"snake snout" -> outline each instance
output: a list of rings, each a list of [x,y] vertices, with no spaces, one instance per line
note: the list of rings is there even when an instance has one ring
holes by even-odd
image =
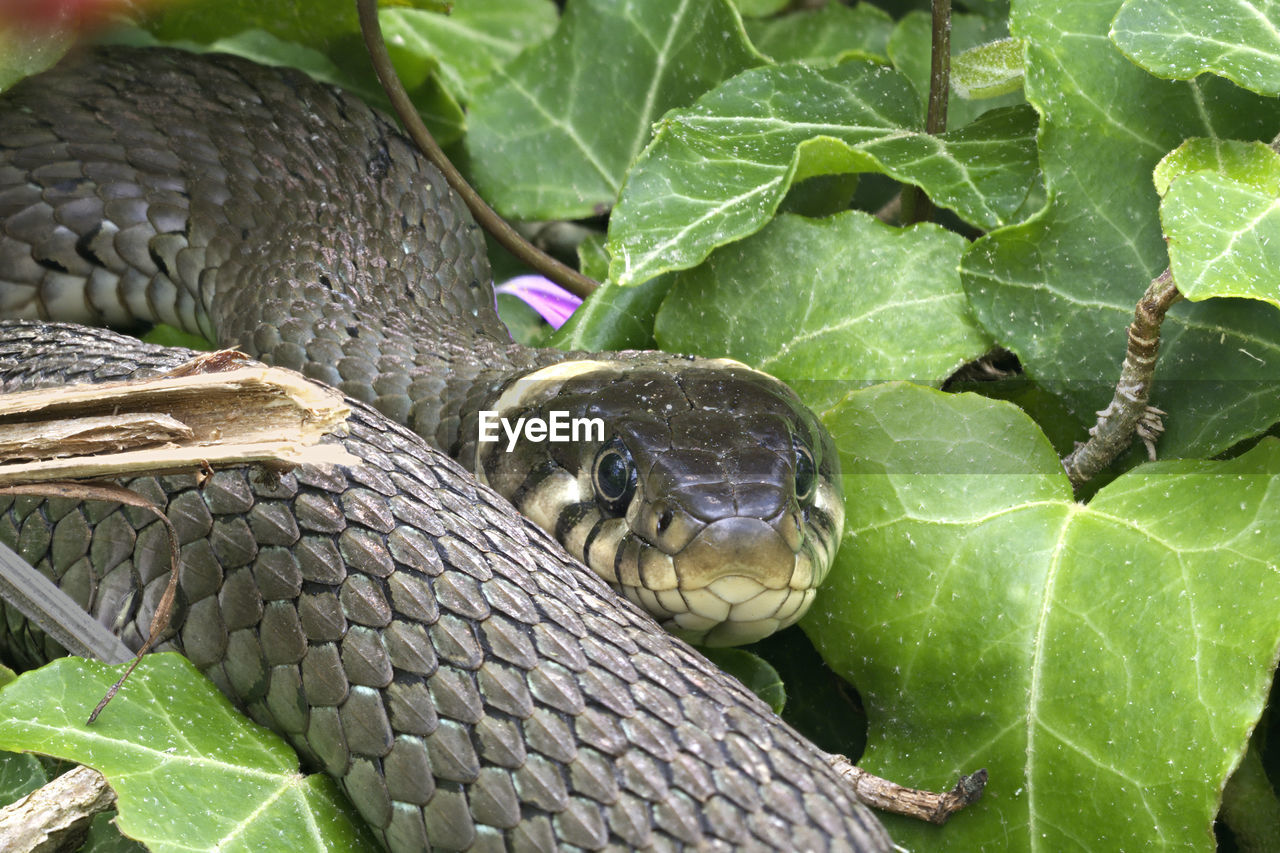
[[[719,520],[704,527],[675,558],[676,571],[686,589],[702,589],[727,580],[725,601],[741,600],[747,591],[730,592],[730,587],[739,582],[752,584],[764,589],[781,589],[789,586],[795,553],[774,525],[761,519],[748,517],[732,517]]]
[[[812,602],[816,581],[809,556],[797,546],[802,538],[796,518],[789,512],[770,520],[741,516],[721,519],[707,525],[674,557],[674,567],[688,611],[671,616],[679,632],[692,640],[710,646],[738,645],[760,639],[797,620]]]

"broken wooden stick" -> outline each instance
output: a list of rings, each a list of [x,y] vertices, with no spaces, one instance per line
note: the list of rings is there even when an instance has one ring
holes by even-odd
[[[350,411],[341,394],[285,369],[243,365],[243,361],[218,353],[197,358],[165,375],[150,379],[68,386],[0,395],[0,485],[61,480],[120,477],[134,473],[163,474],[243,464],[350,464],[355,461],[338,443],[319,443],[324,434],[341,430]]]
[[[116,797],[101,775],[88,767],[78,766],[33,792],[0,810],[0,849],[28,853],[39,851],[79,849],[94,815],[109,810],[115,806]]]

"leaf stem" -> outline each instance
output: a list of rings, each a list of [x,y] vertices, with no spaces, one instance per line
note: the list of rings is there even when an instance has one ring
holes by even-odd
[[[1097,424],[1089,430],[1090,440],[1079,445],[1061,461],[1074,488],[1078,487],[1108,466],[1129,446],[1135,432],[1146,444],[1150,459],[1155,460],[1155,440],[1163,429],[1159,416],[1164,413],[1147,405],[1160,342],[1160,327],[1169,308],[1183,298],[1175,285],[1170,269],[1166,269],[1152,281],[1136,307],[1134,319],[1128,328],[1128,347],[1112,401],[1098,413]]]
[[[1221,818],[1231,830],[1239,849],[1245,853],[1280,850],[1280,804],[1265,771],[1254,737],[1250,743],[1241,763],[1224,787]]]
[[[938,135],[946,131],[950,81],[951,0],[933,0],[932,7],[931,72],[925,131],[931,135]],[[929,220],[933,212],[933,204],[923,190],[916,186],[911,186],[904,189],[902,196],[903,225]]]
[[[419,116],[392,65],[378,21],[376,0],[355,0],[364,40],[376,73],[406,131],[428,160],[440,169],[449,184],[462,198],[480,225],[518,260],[577,296],[584,298],[598,287],[598,283],[534,247],[488,205],[465,180],[444,154]]]

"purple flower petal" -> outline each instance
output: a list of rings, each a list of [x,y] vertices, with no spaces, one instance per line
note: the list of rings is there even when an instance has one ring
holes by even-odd
[[[555,329],[563,325],[581,303],[581,299],[565,290],[544,277],[533,275],[524,275],[511,279],[496,287],[495,292],[515,295],[534,309]]]

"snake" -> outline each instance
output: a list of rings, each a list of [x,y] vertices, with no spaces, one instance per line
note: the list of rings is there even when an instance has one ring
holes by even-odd
[[[651,352],[577,353],[514,344],[497,317],[484,240],[464,205],[388,119],[353,96],[297,72],[227,56],[117,47],[88,49],[0,94],[0,391],[163,373],[191,355],[105,331],[166,322],[340,389],[353,409],[345,434],[331,435],[358,463],[271,471],[246,466],[197,476],[138,477],[126,484],[163,508],[182,543],[178,601],[164,647],[184,653],[252,718],[284,734],[308,766],[330,773],[388,849],[734,848],[890,850],[889,838],[820,751],[683,641],[726,646],[756,639],[799,619],[831,564],[843,522],[838,458],[828,432],[784,383],[736,362]],[[0,537],[136,650],[169,575],[162,527],[137,509],[30,497],[0,497]],[[552,421],[565,415],[605,426],[581,441],[484,441],[483,419]],[[62,652],[41,630],[7,607],[0,638],[9,657],[32,666]]]

